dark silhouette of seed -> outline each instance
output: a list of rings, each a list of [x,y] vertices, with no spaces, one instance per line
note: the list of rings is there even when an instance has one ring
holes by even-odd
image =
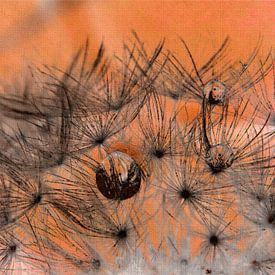
[[[9,251],[12,253],[14,253],[15,252],[17,248],[16,245],[12,245],[9,247]]]
[[[33,202],[35,204],[39,204],[40,203],[42,199],[42,195],[41,194],[37,194],[34,199]]]
[[[217,236],[216,235],[212,235],[209,240],[210,242],[210,244],[214,245],[212,246],[217,246],[219,242],[219,240]]]
[[[123,230],[120,230],[117,234],[118,239],[125,239],[127,236],[127,230],[125,229],[121,229]]]
[[[164,156],[164,151],[160,149],[158,149],[154,151],[154,156],[155,156],[160,159]]]
[[[191,192],[189,190],[185,189],[184,189],[180,192],[180,196],[184,199],[185,199],[185,200],[190,198],[191,196]]]
[[[96,144],[102,145],[104,142],[104,138],[97,138],[95,141]]]

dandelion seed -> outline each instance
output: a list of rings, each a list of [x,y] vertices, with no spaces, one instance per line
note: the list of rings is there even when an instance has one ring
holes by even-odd
[[[270,242],[270,237],[273,237],[269,235],[262,234],[259,238],[250,245],[247,250],[243,252],[235,266],[234,273],[239,273],[241,272],[245,274],[257,274],[270,275],[274,273],[275,263],[275,259],[273,255],[274,253],[274,244]]]
[[[194,148],[198,155],[202,156],[212,175],[224,174],[228,175],[230,171],[240,171],[240,169],[245,167],[248,168],[258,167],[269,161],[270,157],[264,153],[263,149],[266,145],[268,151],[268,144],[274,135],[274,131],[263,133],[270,116],[270,113],[266,114],[265,124],[258,126],[254,124],[259,109],[254,110],[249,119],[244,119],[242,116],[247,109],[248,100],[241,103],[238,108],[234,108],[233,114],[231,114],[228,107],[224,107],[222,115],[217,121],[213,120],[211,113],[212,112],[207,109],[205,101],[203,105],[203,114],[201,125],[200,123],[194,127],[193,139],[199,138],[194,141]]]
[[[173,163],[172,161],[168,176],[163,176],[162,181],[162,186],[159,190],[164,192],[166,196],[165,207],[170,214],[175,217],[181,217],[185,221],[186,216],[197,215],[203,219],[207,213],[213,217],[216,217],[215,209],[224,207],[229,203],[231,199],[230,197],[232,193],[232,184],[225,182],[216,182],[205,175],[200,162],[200,158],[194,156],[189,152],[191,148],[185,150],[186,152],[185,157],[180,158],[179,162]],[[187,210],[189,210],[189,215]]]
[[[18,224],[17,226],[12,227],[7,230],[2,230],[0,236],[0,269],[1,273],[6,274],[13,274],[17,272],[29,272],[33,271],[40,272],[45,272],[49,271],[49,267],[34,238]]]
[[[71,118],[68,110],[68,99],[64,91],[57,92],[57,95],[51,94],[48,88],[38,86],[38,91],[45,94],[43,96],[32,94],[29,99],[19,98],[13,98],[9,99],[7,104],[12,109],[5,115],[13,121],[10,123],[16,125],[14,118],[22,122],[16,126],[9,126],[7,130],[3,129],[1,133],[4,139],[11,149],[7,151],[7,156],[18,166],[22,169],[31,171],[35,169],[39,169],[43,170],[64,164],[66,158],[69,154],[69,137],[71,129]],[[36,87],[34,83],[31,92],[34,93]]]
[[[216,266],[218,265],[226,270],[227,265],[229,265],[232,256],[238,252],[236,244],[241,237],[237,230],[232,226],[233,218],[228,222],[224,221],[226,212],[223,210],[219,210],[218,213],[220,215],[220,219],[216,219],[209,215],[205,216],[207,217],[198,222],[204,227],[199,231],[195,230],[195,234],[202,238],[200,248],[200,258],[210,265]]]
[[[181,40],[187,55],[191,63],[191,68],[188,68],[186,63],[179,60],[175,55],[171,54],[167,57],[168,61],[162,72],[163,81],[161,83],[164,88],[161,90],[163,94],[175,98],[181,98],[189,100],[194,100],[202,103],[204,96],[207,100],[207,104],[214,106],[217,105],[224,105],[228,100],[235,101],[240,96],[255,95],[257,99],[261,100],[255,92],[256,86],[261,81],[271,72],[273,64],[272,56],[270,52],[261,60],[257,60],[261,45],[261,39],[248,57],[246,62],[239,61],[236,62],[226,61],[226,52],[230,38],[226,38],[218,50],[205,63],[200,68],[186,42],[182,38]]]
[[[163,102],[157,95],[153,95],[144,107],[144,113],[139,116],[139,127],[141,136],[141,140],[138,145],[149,167],[149,171],[157,176],[162,174],[170,160],[174,157],[181,157],[184,153],[184,144],[188,143],[190,135],[192,123],[189,122],[180,128],[177,121],[177,117],[178,111],[172,112],[172,114],[165,113],[165,101]]]

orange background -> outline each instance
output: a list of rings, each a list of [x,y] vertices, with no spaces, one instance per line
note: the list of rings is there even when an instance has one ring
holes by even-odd
[[[206,53],[219,47],[224,38],[228,35],[231,39],[231,51],[232,57],[248,56],[261,35],[263,39],[263,54],[275,43],[275,1],[177,1],[169,0],[165,1],[127,0],[81,0],[77,1],[29,0],[2,0],[0,4],[0,80],[13,80],[24,67],[31,63],[37,65],[44,63],[60,66],[67,64],[73,52],[89,37],[92,49],[96,49],[103,38],[108,52],[119,51],[123,40],[131,37],[131,30],[135,30],[147,46],[156,45],[161,38],[166,38],[166,48],[178,51],[181,47],[178,36],[183,38],[195,52],[195,56],[199,59]]]
[[[265,55],[275,42],[275,1],[177,1],[113,0],[67,1],[42,1],[24,0],[12,1],[0,0],[0,83],[13,81],[22,75],[29,64],[39,65],[44,64],[55,65],[61,68],[68,64],[72,55],[85,41],[89,37],[91,44],[91,50],[95,53],[101,41],[103,40],[109,53],[120,51],[123,41],[131,37],[131,30],[135,30],[149,48],[157,44],[161,39],[165,38],[165,47],[179,53],[182,49],[178,36],[183,38],[194,52],[197,59],[207,56],[221,45],[226,36],[231,37],[230,52],[233,58],[248,57],[262,35],[263,39],[262,54]],[[55,4],[47,6],[50,2]]]

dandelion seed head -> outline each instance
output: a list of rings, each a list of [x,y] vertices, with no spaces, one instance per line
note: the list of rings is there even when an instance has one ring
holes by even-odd
[[[177,101],[180,97],[180,95],[178,93],[174,92],[175,93],[170,92],[170,95],[172,99]]]
[[[260,202],[264,199],[264,196],[260,194],[257,194],[256,197],[257,201]]]
[[[185,265],[189,264],[188,263],[188,260],[184,258],[180,260],[180,264]]]
[[[273,233],[266,231],[262,231],[260,235],[256,236],[252,240],[247,249],[241,253],[237,261],[233,270],[235,274],[269,274],[273,274],[272,272],[275,266],[274,251],[274,242],[270,241],[273,239]],[[239,272],[242,271],[242,273]]]
[[[274,148],[270,141],[275,132],[264,133],[271,116],[271,104],[266,96],[267,88],[265,78],[272,69],[273,60],[271,53],[263,60],[256,60],[260,48],[261,40],[246,60],[231,60],[232,56],[226,56],[229,38],[206,60],[200,62],[182,38],[185,56],[179,58],[169,49],[163,53],[164,41],[160,42],[152,53],[148,53],[144,43],[135,35],[134,42],[124,44],[122,56],[105,57],[105,50],[102,43],[93,64],[89,60],[89,43],[77,52],[70,65],[65,70],[47,66],[35,74],[35,89],[26,86],[21,97],[17,94],[0,97],[1,116],[0,135],[4,142],[1,146],[0,157],[8,168],[9,177],[0,176],[0,227],[0,270],[13,272],[21,266],[28,273],[33,268],[72,274],[108,273],[108,267],[117,268],[125,274],[268,274],[274,269],[273,251],[268,251],[274,237],[275,214],[274,209],[273,174],[262,171],[273,167],[271,152]],[[250,249],[243,253],[240,241],[245,241],[242,229],[254,236],[269,234]],[[147,258],[151,242],[156,247],[151,260]],[[240,194],[239,206],[235,204],[235,194]],[[234,262],[240,255],[247,259],[238,259],[240,268]],[[43,182],[39,180],[40,170],[43,174]],[[161,242],[157,247],[153,239]],[[247,270],[235,273],[238,268]],[[250,228],[249,221],[256,229]],[[263,115],[266,119],[260,124]],[[235,214],[235,208],[241,209]]]
[[[254,259],[251,263],[254,268],[257,269],[261,266],[260,265],[259,261],[255,260]]]

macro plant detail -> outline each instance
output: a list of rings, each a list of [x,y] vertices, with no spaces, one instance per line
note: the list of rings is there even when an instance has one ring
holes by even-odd
[[[271,120],[274,113],[270,96],[274,89],[274,63],[272,52],[261,55],[261,39],[245,60],[232,60],[229,55],[230,39],[226,38],[202,65],[185,40],[180,39],[183,51],[177,54],[172,53],[163,40],[150,49],[134,31],[131,39],[124,43],[120,54],[108,55],[104,43],[100,44],[95,57],[91,58],[89,40],[78,50],[65,69],[50,65],[32,66],[22,85],[2,85],[5,93],[0,95],[0,274],[98,274],[275,274],[274,246],[275,214],[274,172],[274,127]]]

